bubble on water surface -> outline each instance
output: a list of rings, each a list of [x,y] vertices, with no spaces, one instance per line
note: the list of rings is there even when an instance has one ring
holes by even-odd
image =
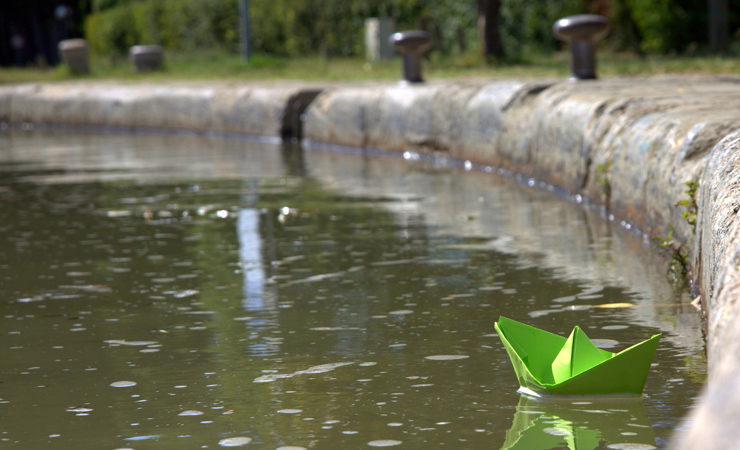
[[[554,427],[549,427],[542,430],[547,434],[549,434],[555,436],[567,436],[572,435],[570,431],[564,428]]]
[[[299,409],[282,409],[277,411],[278,413],[287,414],[295,414],[303,412],[303,410]]]
[[[170,277],[163,277],[161,278],[153,278],[150,280],[154,283],[161,284],[171,283],[177,281],[176,278]]]
[[[142,436],[136,436],[123,439],[126,441],[139,441],[155,439],[159,438],[163,435],[146,435]],[[139,425],[138,423],[133,423],[135,424],[131,424],[132,426]]]
[[[184,298],[192,296],[199,294],[199,290],[189,289],[187,290],[179,291],[174,293],[173,296],[176,298]]]
[[[629,328],[629,326],[627,325],[611,325],[607,326],[603,326],[602,329],[605,330],[621,330]]]
[[[117,340],[107,340],[103,342],[113,345],[139,346],[146,346],[158,344],[158,341],[137,341]]]
[[[248,444],[253,439],[246,437],[236,437],[232,438],[228,438],[220,440],[218,444],[224,447],[233,447],[242,446]]]
[[[313,327],[315,328],[310,328],[311,331],[361,331],[365,330],[364,328],[356,327]]]
[[[467,355],[433,355],[429,356],[426,356],[425,359],[432,360],[442,361],[453,360],[457,360],[469,358],[469,356]]]
[[[556,298],[552,300],[552,302],[559,303],[566,303],[570,302],[575,301],[576,297],[575,295],[570,295],[572,296],[568,296]]]
[[[90,408],[79,407],[77,408],[70,408],[66,410],[67,412],[84,413],[90,412],[94,410]]]
[[[119,388],[136,386],[135,385],[138,383],[131,381],[118,381],[110,384],[110,386]]]
[[[373,366],[377,364],[377,362],[376,362],[363,362],[358,365],[364,367]]]
[[[279,447],[275,450],[307,450],[306,447],[294,446],[282,446],[280,447]]]
[[[632,443],[618,443],[616,444],[612,444],[607,446],[608,449],[621,450],[652,450],[658,448],[650,444]]]
[[[395,310],[397,311],[392,311],[387,314],[396,315],[404,315],[411,314],[415,311],[409,310]]]
[[[368,442],[368,445],[372,447],[387,447],[400,445],[403,441],[393,440],[376,440]]]
[[[609,339],[591,339],[592,342],[596,347],[604,349],[609,348],[613,348],[620,344],[619,343],[619,342],[615,340]]]
[[[178,416],[199,416],[205,414],[201,411],[195,410],[187,410],[179,413]]]

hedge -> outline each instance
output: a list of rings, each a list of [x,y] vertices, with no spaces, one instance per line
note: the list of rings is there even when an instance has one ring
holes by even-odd
[[[85,34],[93,51],[97,54],[125,54],[131,46],[139,44],[157,44],[169,49],[180,50],[221,47],[235,51],[239,45],[238,22],[238,3],[234,0],[147,0],[121,4],[103,11],[92,14],[87,18],[85,25]]]
[[[468,0],[250,0],[252,48],[256,52],[282,56],[321,54],[328,56],[362,55],[364,45],[363,31],[365,17],[393,17],[399,29],[421,28],[431,32],[436,52],[462,52],[476,49],[477,1]],[[601,0],[501,0],[500,32],[507,54],[515,58],[529,49],[552,50],[559,46],[552,35],[552,23],[560,17],[581,12],[608,12],[614,28],[609,42],[617,49],[632,48],[650,52],[681,51],[707,41],[706,0],[611,0],[607,3]],[[94,0],[94,12],[86,19],[85,30],[92,49],[98,54],[125,53],[130,46],[138,44],[159,44],[168,49],[181,50],[217,47],[236,52],[239,46],[239,0]],[[731,23],[736,26],[737,21],[733,13]]]

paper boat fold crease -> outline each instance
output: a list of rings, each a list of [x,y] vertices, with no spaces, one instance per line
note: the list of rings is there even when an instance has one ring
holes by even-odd
[[[495,324],[495,328],[510,358],[521,387],[538,394],[557,395],[641,395],[661,334],[654,335],[649,339],[617,353],[613,353],[597,348],[580,327],[576,326],[568,338],[563,337],[501,316]]]

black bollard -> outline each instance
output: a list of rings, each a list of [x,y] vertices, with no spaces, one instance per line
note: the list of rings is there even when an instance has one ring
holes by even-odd
[[[419,83],[424,81],[422,76],[421,61],[422,56],[431,46],[431,40],[430,35],[426,32],[418,30],[411,30],[409,31],[399,32],[392,34],[389,38],[389,42],[393,48],[402,54],[403,58],[403,76],[405,81],[413,83]]]
[[[568,42],[571,55],[571,80],[596,79],[596,41],[604,37],[609,32],[609,23],[606,17],[593,14],[582,14],[561,18],[553,24],[553,32],[558,39]]]

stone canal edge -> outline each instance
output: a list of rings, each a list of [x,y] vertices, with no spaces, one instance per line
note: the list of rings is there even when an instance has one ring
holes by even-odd
[[[660,76],[644,78],[615,78],[575,82],[560,80],[460,80],[403,85],[398,83],[330,84],[294,82],[264,83],[164,83],[72,82],[0,86],[0,124],[24,127],[42,125],[103,128],[126,133],[152,129],[263,137],[267,139],[300,138],[309,145],[333,145],[427,154],[505,169],[557,186],[603,206],[617,218],[635,225],[650,237],[664,238],[670,250],[686,263],[705,316],[709,381],[688,423],[680,427],[670,446],[676,449],[729,449],[740,442],[740,374],[740,143],[740,76]]]

